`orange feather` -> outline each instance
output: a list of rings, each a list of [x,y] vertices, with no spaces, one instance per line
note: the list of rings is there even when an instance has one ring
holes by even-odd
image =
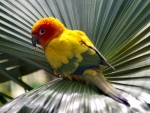
[[[49,42],[50,41],[54,38],[56,37],[63,32],[66,28],[58,19],[51,17],[47,18],[43,18],[39,20],[33,25],[32,29],[31,34],[36,34],[36,35],[39,39],[44,50],[45,50],[45,48]],[[46,32],[42,35],[40,34],[40,30],[41,30],[44,29],[45,31]]]

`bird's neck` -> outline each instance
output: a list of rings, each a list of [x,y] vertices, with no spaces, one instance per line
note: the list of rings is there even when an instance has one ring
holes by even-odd
[[[45,41],[43,37],[40,41],[41,43],[41,45],[42,47],[45,52],[45,49],[49,43],[51,41],[55,38],[59,37],[59,35],[61,35],[66,29],[67,28],[61,29],[60,29],[56,31],[56,32],[51,35],[49,34],[50,35],[45,37],[48,37]]]

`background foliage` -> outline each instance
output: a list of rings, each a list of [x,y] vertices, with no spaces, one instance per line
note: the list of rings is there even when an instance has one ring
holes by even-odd
[[[149,29],[150,25],[149,19],[150,13],[150,0],[75,0],[29,0],[1,0],[0,3],[1,14],[0,18],[0,82],[4,82],[8,80],[11,80],[28,90],[33,89],[26,83],[17,77],[42,69],[43,69],[52,74],[53,74],[53,70],[48,64],[41,48],[37,51],[34,51],[31,42],[30,30],[35,21],[43,17],[55,16],[70,29],[79,29],[84,31],[88,35],[95,45],[111,64],[115,67],[116,71],[114,72],[110,69],[106,67],[103,67],[104,72],[106,77],[125,95],[131,104],[131,108],[128,108],[108,98],[102,94],[98,94],[92,89],[87,88],[86,85],[76,82],[71,82],[67,80],[61,80],[59,79],[41,87],[33,90],[19,97],[13,101],[0,108],[0,111],[15,110],[19,110],[33,112],[50,112],[63,111],[65,112],[70,110],[75,112],[76,110],[94,112],[99,111],[108,113],[109,112],[139,112],[143,113],[149,111],[150,85],[150,37]],[[0,98],[3,103],[7,102],[5,98],[11,98],[3,93],[0,93]],[[60,105],[66,100],[70,101],[69,104]],[[74,108],[77,102],[80,106],[78,108]],[[11,107],[16,104],[16,109]],[[81,101],[77,101],[80,97]],[[95,105],[91,105],[94,101]],[[19,103],[23,103],[21,107]],[[34,109],[38,106],[39,109]],[[9,69],[8,67],[14,67]],[[117,109],[119,105],[120,109]],[[71,98],[66,98],[66,96]],[[104,105],[100,106],[97,105]]]

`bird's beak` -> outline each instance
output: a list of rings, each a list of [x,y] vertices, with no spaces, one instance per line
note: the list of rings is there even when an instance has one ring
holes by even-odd
[[[35,48],[36,46],[36,44],[40,44],[39,38],[35,35],[32,35],[32,43]]]

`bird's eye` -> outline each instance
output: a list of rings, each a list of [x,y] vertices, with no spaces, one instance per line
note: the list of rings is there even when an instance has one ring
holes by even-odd
[[[43,30],[42,28],[39,32],[40,35],[43,35],[45,32],[44,28]]]

